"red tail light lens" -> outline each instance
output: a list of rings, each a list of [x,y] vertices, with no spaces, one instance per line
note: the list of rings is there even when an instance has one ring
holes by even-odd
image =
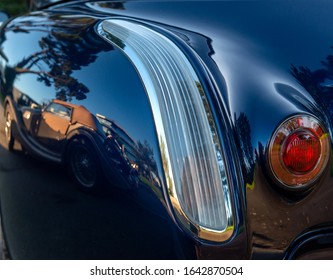
[[[283,148],[282,155],[283,162],[287,169],[294,173],[306,173],[314,169],[320,158],[321,152],[321,144],[319,139],[310,132],[303,131],[299,131],[292,134],[286,139],[285,144]]]
[[[317,119],[311,116],[305,116],[295,116],[287,120],[278,127],[271,140],[268,154],[270,167],[276,180],[285,188],[296,190],[305,188],[311,185],[320,175],[323,171],[328,161],[330,153],[330,139],[326,129]]]

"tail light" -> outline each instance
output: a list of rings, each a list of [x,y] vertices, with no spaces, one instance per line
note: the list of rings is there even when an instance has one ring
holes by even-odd
[[[326,129],[316,118],[308,115],[292,116],[280,125],[277,129],[272,138],[269,147],[269,163],[275,179],[285,188],[292,190],[301,190],[307,188],[317,180],[327,165],[330,153],[330,139]]]
[[[234,222],[230,198],[230,192],[224,158],[214,121],[205,93],[197,75],[190,62],[182,51],[170,39],[158,32],[140,23],[116,19],[104,20],[98,29],[101,36],[122,50],[135,67],[145,87],[151,106],[157,133],[167,189],[166,195],[176,219],[184,230],[201,239],[220,242],[228,239],[232,235]]]

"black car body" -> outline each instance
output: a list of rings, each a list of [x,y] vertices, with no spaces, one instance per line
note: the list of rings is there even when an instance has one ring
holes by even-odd
[[[7,21],[1,27],[0,62],[2,143],[7,149],[1,149],[0,199],[2,228],[10,257],[16,259],[255,259],[333,258],[333,204],[331,142],[332,123],[333,69],[332,49],[333,44],[332,3],[328,1],[140,1],[52,1],[42,8],[44,1],[29,1],[35,11]],[[73,114],[79,107],[86,112],[74,120]],[[54,104],[67,108],[55,113]],[[89,176],[90,184],[84,182],[84,176]]]

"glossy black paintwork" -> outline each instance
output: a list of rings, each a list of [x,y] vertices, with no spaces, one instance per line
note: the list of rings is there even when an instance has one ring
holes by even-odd
[[[32,169],[25,175],[15,171],[15,175],[19,182],[8,183],[5,175],[1,184],[6,187],[1,191],[2,212],[10,212],[18,208],[32,218],[22,220],[18,216],[13,224],[11,214],[3,219],[10,249],[13,258],[86,258],[172,258],[181,257],[183,253],[176,247],[178,237],[174,235],[169,216],[159,200],[163,198],[158,167],[155,162],[160,162],[156,142],[156,137],[148,102],[144,90],[134,69],[119,51],[115,50],[94,32],[93,25],[98,21],[88,17],[76,17],[46,16],[42,13],[37,13],[33,16],[9,23],[6,27],[6,35],[2,47],[8,61],[5,66],[2,92],[6,93],[3,99],[3,107],[9,99],[18,127],[15,136],[28,153],[40,155],[44,158],[64,158],[65,148],[57,149],[50,143],[53,134],[49,132],[47,139],[38,137],[39,132],[33,133],[24,123],[24,113],[27,108],[37,107],[45,113],[48,108],[42,109],[53,99],[59,99],[77,106],[83,106],[93,114],[103,120],[104,127],[110,130],[108,136],[112,135],[120,146],[127,150],[127,159],[132,145],[132,158],[139,168],[140,181],[133,186],[133,178],[129,177],[129,167],[114,146],[115,141],[108,139],[108,147],[95,147],[96,152],[109,183],[104,182],[102,191],[93,197],[76,192],[65,169],[37,161],[33,164],[34,160],[20,152],[21,146],[16,142],[18,152],[14,167],[22,161]],[[24,44],[26,37],[33,38],[39,43],[28,46],[19,53],[9,52],[17,44]],[[36,228],[41,236],[34,236],[32,243],[20,237],[17,227],[24,228],[28,238],[32,237]],[[82,127],[74,128],[67,134],[66,141],[70,141],[77,133],[84,134]],[[34,203],[26,205],[23,191],[29,193]],[[126,189],[124,194],[113,189],[113,184],[121,190]],[[40,23],[29,27],[31,20],[35,20]],[[28,101],[22,102],[22,96],[28,96]],[[83,122],[79,120],[71,126],[76,126]],[[124,250],[124,245],[131,247],[130,251]],[[101,157],[111,160],[106,164]],[[53,29],[52,33],[47,32],[50,25]],[[74,28],[66,28],[71,24],[75,24]],[[95,132],[88,132],[95,138]],[[17,41],[11,41],[12,35]],[[57,129],[53,129],[54,133],[58,133]],[[76,234],[72,231],[74,225]],[[90,144],[95,145],[94,139]],[[34,247],[42,245],[39,249]]]
[[[328,260],[333,258],[332,243],[332,239],[333,237],[331,224],[327,224],[320,228],[315,227],[301,235],[291,243],[290,249],[285,257],[287,259],[300,259],[304,260],[319,259],[324,259]]]
[[[332,4],[326,1],[313,3],[309,1],[187,1],[179,2],[137,1],[119,2],[77,1],[72,4],[53,5],[45,12],[39,12],[13,20],[3,28],[0,40],[2,107],[7,97],[17,108],[14,92],[24,93],[39,104],[56,99],[83,106],[95,116],[99,114],[111,120],[118,129],[118,138],[127,138],[137,149],[140,182],[138,188],[132,189],[133,181],[124,175],[100,193],[93,195],[77,191],[64,168],[19,152],[21,146],[16,143],[14,155],[3,149],[1,153],[3,158],[0,190],[1,208],[6,238],[13,258],[186,258],[287,258],[299,247],[303,250],[302,244],[292,241],[323,228],[326,244],[331,247],[329,226],[333,220],[331,162],[322,177],[308,193],[296,195],[282,191],[271,180],[266,160],[266,149],[275,128],[288,116],[304,112],[317,116],[331,132],[332,106],[332,62],[333,28],[331,16]],[[96,26],[101,20],[116,16],[139,20],[165,33],[191,58],[198,55],[202,63],[193,64],[208,95],[226,155],[229,175],[234,184],[232,192],[235,215],[235,235],[228,242],[221,244],[195,241],[185,235],[174,221],[168,208],[162,169],[150,106],[140,80],[133,67],[120,51],[114,48],[96,34]],[[29,148],[29,142],[22,140],[30,154],[38,154],[38,149]],[[110,166],[122,173],[123,168],[114,162]],[[108,182],[119,176],[112,175]]]

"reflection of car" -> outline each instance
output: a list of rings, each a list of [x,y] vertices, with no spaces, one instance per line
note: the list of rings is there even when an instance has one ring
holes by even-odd
[[[72,141],[67,135],[77,133],[83,127],[98,135],[96,119],[82,106],[74,106],[67,103],[54,100],[41,112],[38,109],[35,115],[29,110],[23,111],[22,118],[27,129],[35,138],[39,140],[42,145],[56,153],[60,153],[61,158],[66,150],[66,158],[69,168],[77,182],[84,187],[90,188],[99,183],[98,172],[99,167],[97,162],[98,160],[94,154],[94,147],[90,144],[83,141],[76,140],[75,144],[65,141]],[[98,141],[98,137],[91,137],[97,146]]]
[[[97,118],[84,107],[58,100],[54,100],[42,108],[29,99],[23,94],[19,94],[19,98],[15,104],[9,97],[5,103],[6,128],[5,129],[8,149],[13,150],[15,139],[18,139],[22,146],[31,153],[66,164],[76,182],[86,191],[93,191],[101,185],[101,181],[104,176],[104,170],[107,175],[111,171],[104,166],[111,166],[115,169],[120,169],[128,175],[130,174],[130,179],[133,180],[134,170],[130,167],[130,163],[126,158],[126,153],[113,137],[115,133],[104,129],[105,125],[101,124]],[[11,131],[12,123],[11,119],[15,119],[15,132]]]
[[[0,158],[2,167],[0,190],[2,224],[10,256],[14,258],[98,258],[129,258],[133,259],[200,258],[234,259],[253,258],[333,258],[333,245],[332,130],[333,104],[332,77],[333,61],[331,52],[333,28],[331,12],[333,3],[325,0],[312,3],[293,1],[230,1],[56,1],[31,0],[35,12],[6,21],[0,29],[0,74],[3,145],[10,150],[23,150],[47,160],[45,166],[26,153],[4,153],[8,160]],[[65,164],[80,186],[91,187],[98,183],[104,188],[96,194],[88,195],[71,188],[71,182],[51,161]],[[18,233],[16,228],[25,228],[24,234]]]
[[[74,178],[82,187],[91,188],[98,184],[98,171],[99,167],[92,143],[98,146],[98,132],[96,118],[87,110],[82,106],[71,105],[70,103],[55,100],[42,109],[39,107],[26,107],[16,108],[9,100],[6,106],[5,112],[6,118],[6,136],[9,149],[13,150],[15,138],[20,139],[21,145],[29,151],[33,153],[47,156],[60,160],[68,161],[68,166]],[[89,143],[76,139],[72,139],[69,135],[81,134],[88,131],[92,131],[89,134],[91,141]],[[15,119],[16,130],[11,132],[12,122]],[[101,145],[103,145],[103,140],[101,140]],[[17,120],[21,117],[20,121]],[[73,145],[72,141],[76,144]]]

